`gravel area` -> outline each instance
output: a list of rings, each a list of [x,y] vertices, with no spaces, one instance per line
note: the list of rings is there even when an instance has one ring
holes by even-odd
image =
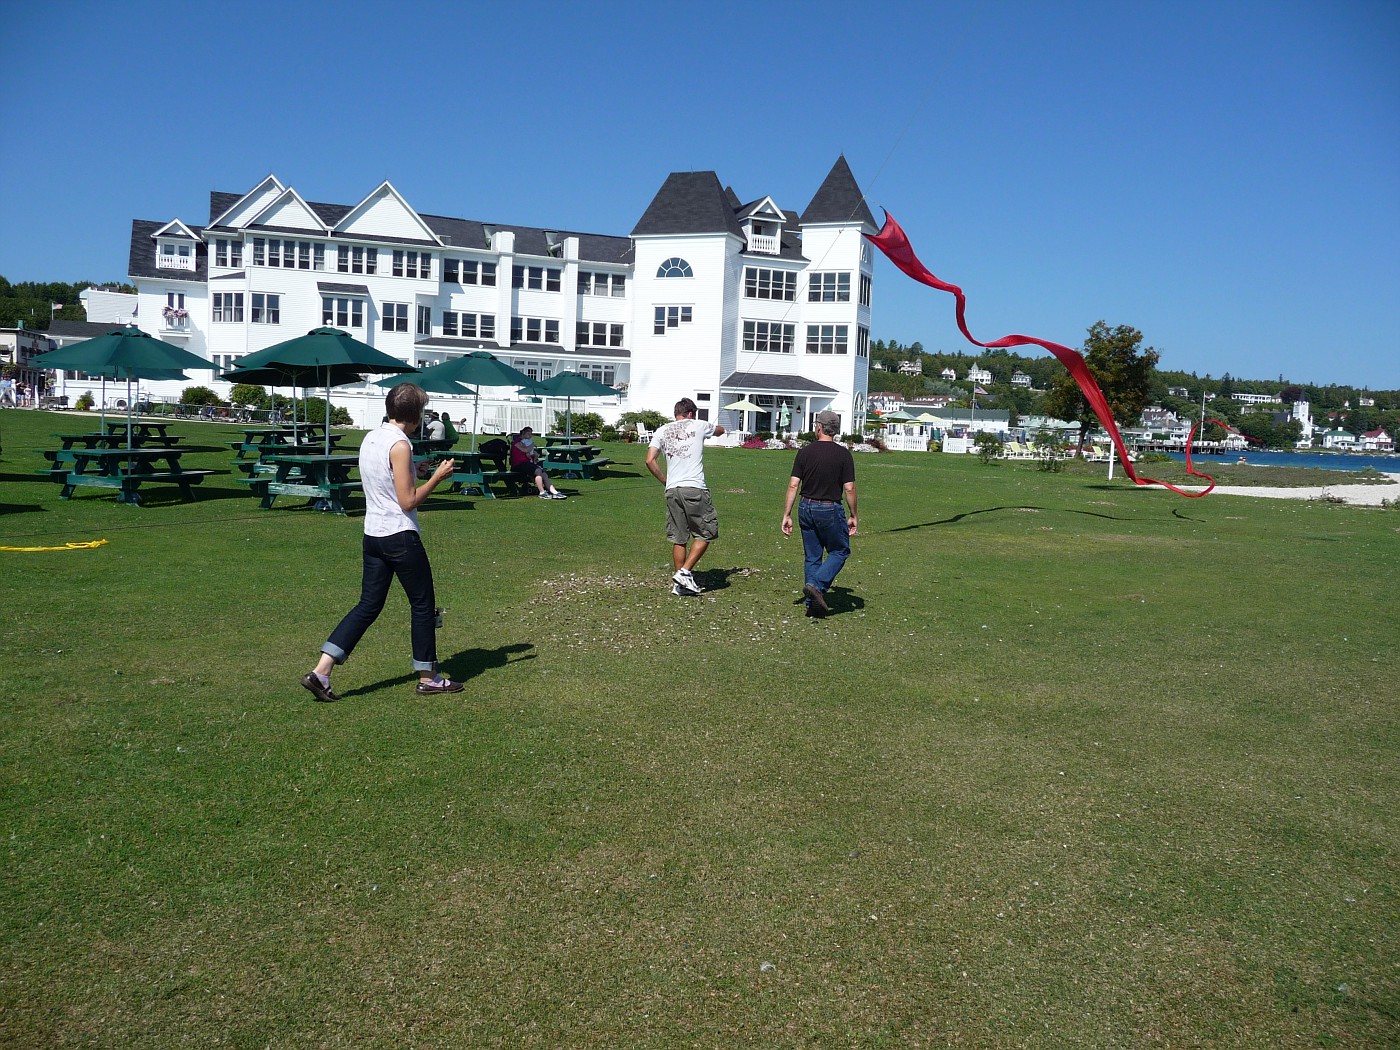
[[[1338,498],[1348,504],[1362,506],[1379,506],[1386,500],[1393,501],[1400,500],[1400,474],[1386,474],[1392,483],[1330,485],[1318,487],[1217,486],[1211,494],[1217,494],[1299,499]]]

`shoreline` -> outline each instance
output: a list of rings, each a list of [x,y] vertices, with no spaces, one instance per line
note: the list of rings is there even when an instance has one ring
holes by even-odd
[[[1338,498],[1348,505],[1380,507],[1385,500],[1394,501],[1400,500],[1400,473],[1386,473],[1393,484],[1352,484],[1292,487],[1246,486],[1217,486],[1211,494],[1302,499]]]

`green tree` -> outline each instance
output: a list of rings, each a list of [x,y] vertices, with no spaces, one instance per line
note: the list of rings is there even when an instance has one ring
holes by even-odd
[[[223,403],[213,390],[205,386],[195,385],[184,388],[180,396],[180,403],[187,405],[219,405]]]
[[[268,395],[264,388],[255,384],[238,383],[232,388],[229,399],[231,404],[256,408],[266,407],[268,400]]]

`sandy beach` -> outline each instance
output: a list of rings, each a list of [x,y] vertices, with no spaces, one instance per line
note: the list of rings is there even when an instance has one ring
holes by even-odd
[[[1383,501],[1400,501],[1400,474],[1391,473],[1386,475],[1394,484],[1351,484],[1305,487],[1227,486],[1217,486],[1212,494],[1251,496],[1271,498],[1316,499],[1324,496],[1338,498],[1351,505],[1366,506],[1381,506]]]

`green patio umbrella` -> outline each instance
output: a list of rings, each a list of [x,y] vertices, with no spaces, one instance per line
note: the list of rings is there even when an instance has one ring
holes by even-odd
[[[620,392],[612,387],[572,371],[566,371],[534,384],[534,392],[557,397],[562,396],[566,398],[566,440],[572,442],[571,417],[571,403],[573,398],[583,399],[588,397],[617,396]]]
[[[880,418],[886,422],[904,422],[911,421],[914,417],[901,409],[895,411],[883,414]]]
[[[472,395],[477,392],[455,380],[442,376],[431,374],[431,369],[420,372],[392,376],[376,381],[375,385],[388,388],[410,382],[414,383],[427,392],[457,395]]]
[[[320,380],[330,387],[362,382],[363,378],[353,366],[337,365],[313,375],[305,369],[298,367],[290,370],[270,365],[242,368],[237,366],[220,373],[219,378],[228,382],[276,387],[290,385],[292,389],[293,427],[296,423],[296,388],[301,377],[308,376]],[[329,408],[326,416],[329,423]]]
[[[101,376],[104,381],[103,410],[100,418],[105,427],[105,378],[131,379],[186,379],[183,369],[215,369],[214,364],[184,349],[157,339],[132,324],[112,329],[103,335],[38,355],[32,361],[39,368],[80,371]],[[127,435],[129,452],[132,444],[131,410],[132,398],[127,394]]]
[[[476,351],[426,368],[420,374],[429,381],[435,382],[441,379],[448,379],[475,388],[475,398],[472,434],[472,451],[476,452],[480,393],[481,386],[501,386],[534,391],[537,387],[536,382],[524,373],[501,361],[487,351]]]
[[[244,356],[226,374],[226,378],[241,377],[254,368],[273,368],[290,377],[315,379],[318,385],[325,385],[327,413],[326,454],[330,451],[329,417],[330,385],[334,369],[342,367],[349,373],[393,374],[418,371],[413,366],[382,352],[339,329],[323,327]]]

